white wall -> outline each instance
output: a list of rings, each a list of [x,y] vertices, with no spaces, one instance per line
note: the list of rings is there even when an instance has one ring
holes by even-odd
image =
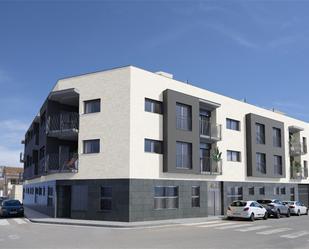
[[[288,139],[289,136],[288,126],[295,125],[306,129],[300,135],[309,138],[309,124],[283,115],[239,101],[184,83],[162,76],[137,68],[133,67],[131,75],[132,80],[131,85],[131,124],[130,143],[131,147],[130,174],[130,178],[155,178],[190,179],[202,179],[232,181],[252,181],[275,182],[288,182],[290,175],[289,148]],[[150,138],[159,140],[163,140],[163,120],[162,115],[150,113],[144,111],[144,101],[145,97],[162,101],[162,92],[167,89],[170,89],[200,98],[222,104],[217,110],[217,123],[222,125],[222,141],[216,143],[223,155],[223,174],[219,176],[195,175],[164,173],[162,171],[163,159],[161,155],[144,152],[144,138]],[[246,151],[245,116],[248,112],[284,122],[285,128],[286,170],[286,178],[276,179],[247,177],[246,168]],[[226,118],[238,119],[241,123],[241,131],[235,131],[226,129]],[[241,162],[230,162],[226,161],[226,150],[241,151]],[[302,156],[302,160],[309,160],[309,154]],[[309,182],[309,180],[304,180],[301,182]]]

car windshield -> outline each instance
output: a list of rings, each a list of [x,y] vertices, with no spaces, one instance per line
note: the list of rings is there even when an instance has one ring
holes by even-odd
[[[234,207],[242,207],[246,206],[247,203],[242,201],[236,201],[232,203],[231,206]]]
[[[11,206],[19,206],[22,204],[17,200],[8,200],[10,201],[5,201],[3,202],[3,206],[8,206],[6,207]]]
[[[272,202],[271,200],[257,200],[258,203],[263,204],[268,204]]]

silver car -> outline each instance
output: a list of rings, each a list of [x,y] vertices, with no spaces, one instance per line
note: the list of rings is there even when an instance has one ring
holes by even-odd
[[[302,202],[298,201],[287,201],[283,202],[283,203],[289,206],[291,214],[294,214],[299,216],[303,214],[309,215],[308,214],[308,209]]]
[[[282,217],[281,216],[281,215],[285,215],[286,217],[290,217],[291,212],[289,206],[284,204],[282,201],[275,199],[265,199],[263,200],[258,200],[256,201],[260,204],[267,210],[269,217],[272,216],[278,218]]]

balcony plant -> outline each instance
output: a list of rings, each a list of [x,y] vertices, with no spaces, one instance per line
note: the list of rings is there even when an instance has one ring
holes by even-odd
[[[297,177],[300,177],[301,175],[301,163],[297,161],[294,161],[292,166],[293,170],[293,172],[295,172]]]
[[[222,160],[222,152],[220,152],[218,147],[216,147],[213,152],[212,155],[212,159],[216,162],[218,162]]]

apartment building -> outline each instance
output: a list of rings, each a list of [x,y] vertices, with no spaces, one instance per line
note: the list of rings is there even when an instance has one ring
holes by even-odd
[[[22,179],[23,173],[23,168],[18,167],[4,166],[0,166],[0,196],[5,196],[13,199],[17,199],[21,201],[22,201],[22,185],[23,177]]]
[[[299,199],[309,205],[309,192],[307,139],[309,135],[309,124],[280,113],[268,110],[175,80],[171,74],[160,72],[154,73],[132,66],[118,68],[76,76],[59,80],[46,99],[26,134],[24,155],[21,159],[24,163],[24,204],[54,217],[67,217],[81,219],[132,221],[210,216],[223,214],[231,201],[241,199],[277,198],[284,200]]]

